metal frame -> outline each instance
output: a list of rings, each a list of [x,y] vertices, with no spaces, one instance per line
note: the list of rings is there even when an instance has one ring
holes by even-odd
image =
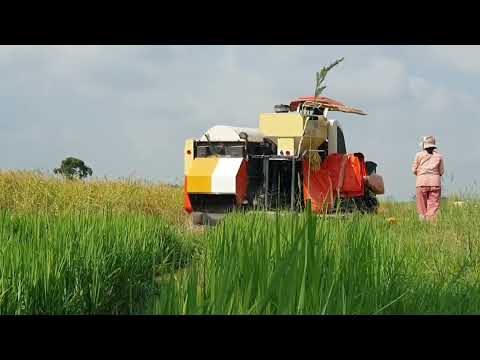
[[[270,161],[291,161],[291,189],[290,204],[290,208],[293,212],[295,209],[295,196],[296,194],[295,187],[297,179],[296,172],[296,165],[299,160],[299,157],[293,156],[264,155],[263,155],[252,155],[253,158],[263,158],[263,170],[264,182],[263,186],[264,192],[264,203],[265,209],[268,209],[268,199],[269,183]]]
[[[263,166],[264,174],[264,186],[265,192],[264,190],[265,197],[264,201],[265,209],[268,209],[268,195],[269,175],[269,165],[270,157],[266,156],[264,158],[264,168]]]
[[[292,157],[292,164],[291,183],[291,211],[295,210],[294,209],[294,206],[295,192],[294,192],[296,176],[296,158],[294,157]]]

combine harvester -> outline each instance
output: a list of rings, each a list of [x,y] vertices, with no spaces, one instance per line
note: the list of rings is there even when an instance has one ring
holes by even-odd
[[[259,119],[259,128],[242,128],[226,126],[213,126],[199,140],[187,139],[185,146],[185,210],[190,213],[194,224],[214,224],[228,213],[237,209],[271,211],[282,210],[301,211],[310,200],[314,213],[325,214],[356,211],[375,212],[379,206],[375,195],[384,193],[382,177],[376,174],[376,163],[366,160],[362,152],[347,153],[344,135],[340,123],[327,117],[330,111],[367,115],[361,110],[350,108],[339,102],[325,97],[318,96],[325,87],[320,86],[328,70],[340,62],[340,60],[317,73],[317,84],[315,96],[303,97],[291,101],[289,105],[275,105],[273,113],[261,113]]]

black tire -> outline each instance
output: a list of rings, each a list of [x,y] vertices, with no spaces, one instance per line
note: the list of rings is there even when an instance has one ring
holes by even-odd
[[[191,216],[192,219],[192,223],[195,225],[203,225],[204,223],[204,217],[202,212],[193,212]]]
[[[353,212],[370,213],[376,213],[378,208],[379,203],[375,195],[367,194],[363,197],[346,199],[343,199],[338,203],[340,212],[349,213]]]
[[[204,213],[203,220],[203,224],[212,226],[216,225],[221,222],[226,215],[225,213]]]
[[[379,203],[375,195],[373,194],[368,194],[365,198],[364,200],[365,212],[370,213],[376,213],[378,209],[379,205]]]

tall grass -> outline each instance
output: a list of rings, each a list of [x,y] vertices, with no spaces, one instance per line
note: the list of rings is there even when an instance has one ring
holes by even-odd
[[[188,217],[183,212],[183,194],[181,188],[135,181],[67,181],[31,172],[0,172],[0,314],[126,314],[137,313],[172,314],[466,314],[480,313],[480,203],[470,200],[457,207],[449,200],[443,203],[438,224],[432,225],[418,221],[413,203],[382,203],[379,215],[354,215],[343,218],[319,218],[308,211],[302,214],[280,213],[272,217],[264,213],[232,214],[223,223],[202,233],[185,232]],[[394,216],[397,221],[391,224],[385,220]]]
[[[235,215],[207,235],[207,249],[202,260],[194,263],[188,271],[179,274],[160,286],[150,312],[160,314],[406,314],[439,313],[478,313],[480,309],[480,291],[478,265],[480,258],[477,219],[480,211],[474,205],[461,209],[444,206],[442,218],[436,226],[420,223],[414,212],[398,211],[405,214],[398,225],[389,225],[382,216],[354,216],[347,218],[318,218],[307,212],[300,216],[288,214],[271,218],[263,214]]]
[[[94,213],[108,211],[119,214],[127,214],[140,213],[158,216],[173,224],[185,225],[188,219],[183,210],[183,188],[160,184],[154,184],[143,181],[127,179],[114,181],[98,179],[85,181],[69,181],[37,172],[23,171],[2,171],[0,175],[0,209],[10,209],[14,211],[24,213],[40,211],[56,214],[67,212],[73,210]]]
[[[194,248],[180,237],[180,233],[156,218],[142,215],[91,214],[80,212],[54,216],[42,213],[17,215],[5,210],[0,212],[0,314],[120,314],[135,313],[141,310],[146,300],[151,296],[157,271],[163,264],[175,268],[183,267],[192,257]]]

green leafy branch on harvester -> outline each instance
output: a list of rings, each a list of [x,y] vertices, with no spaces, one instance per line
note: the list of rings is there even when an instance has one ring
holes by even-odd
[[[325,79],[328,72],[334,67],[344,60],[344,56],[343,58],[338,59],[334,62],[328,66],[321,68],[320,72],[316,72],[316,83],[314,99],[313,104],[309,104],[309,106],[313,106],[313,108],[320,108],[321,104],[317,103],[317,98],[323,91],[326,87],[324,84],[322,87],[322,84]],[[307,117],[307,121],[305,123],[302,136],[300,140],[300,143],[298,148],[298,152],[300,152],[301,147],[307,126],[311,117]],[[314,153],[309,157],[315,158],[315,163],[319,163],[319,159],[318,154]],[[305,104],[305,102],[302,106],[301,112],[303,113]]]
[[[319,96],[323,91],[326,87],[327,86],[321,86],[328,72],[334,67],[344,60],[344,56],[333,63],[326,67],[324,67],[319,71],[321,72],[316,72],[316,83],[315,94],[315,98]]]

